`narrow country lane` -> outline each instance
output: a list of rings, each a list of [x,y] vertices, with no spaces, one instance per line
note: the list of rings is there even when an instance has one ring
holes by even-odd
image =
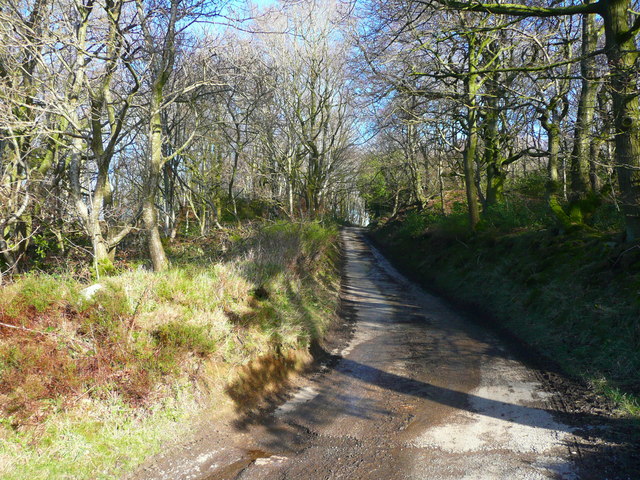
[[[582,479],[572,459],[578,455],[571,428],[554,419],[553,412],[562,401],[543,389],[536,373],[512,358],[494,337],[464,319],[437,298],[427,294],[397,273],[356,229],[345,229],[342,234],[346,251],[345,299],[356,318],[355,336],[344,350],[332,353],[341,357],[330,369],[311,378],[291,398],[264,421],[249,425],[213,446],[206,441],[186,448],[180,460],[164,461],[150,467],[137,478],[256,479],[383,479]]]

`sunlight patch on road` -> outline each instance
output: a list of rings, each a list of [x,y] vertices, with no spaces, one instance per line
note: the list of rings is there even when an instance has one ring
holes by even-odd
[[[566,438],[571,432],[570,428],[554,420],[552,416],[546,409],[533,407],[551,395],[542,391],[540,383],[526,379],[526,371],[515,361],[501,360],[483,368],[482,384],[469,394],[469,410],[461,410],[446,424],[429,429],[416,440],[416,446],[438,448],[451,453],[459,453],[483,450],[507,450],[520,453],[543,453],[564,445]]]
[[[276,409],[274,413],[275,416],[279,416],[284,415],[293,411],[299,406],[315,398],[319,393],[316,389],[310,386],[308,386],[298,390],[291,399]]]

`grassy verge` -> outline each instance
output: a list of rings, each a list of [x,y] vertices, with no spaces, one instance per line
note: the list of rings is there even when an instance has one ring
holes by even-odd
[[[530,218],[523,223],[529,227],[500,224],[500,217],[490,217],[478,233],[471,235],[465,227],[464,215],[432,216],[426,214],[410,213],[403,218],[378,227],[372,233],[375,240],[403,269],[453,300],[475,307],[489,314],[497,323],[558,364],[569,374],[581,379],[616,402],[622,409],[640,418],[640,247],[620,243],[620,235],[592,229],[570,234],[559,234],[544,221],[532,229]]]
[[[307,351],[311,341],[321,339],[335,316],[339,290],[337,231],[314,223],[296,224],[282,223],[241,228],[217,239],[171,244],[172,269],[158,275],[141,268],[124,268],[120,274],[101,280],[99,289],[91,296],[84,290],[87,286],[66,275],[28,275],[1,289],[0,306],[0,475],[3,479],[88,478],[115,478],[130,470],[185,428],[185,420],[207,408],[223,414],[255,405],[264,396],[281,387],[291,373],[302,369],[311,361]],[[260,365],[260,379],[253,374]]]

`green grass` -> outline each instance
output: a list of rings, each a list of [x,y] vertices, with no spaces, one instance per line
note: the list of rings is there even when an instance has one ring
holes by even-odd
[[[217,343],[210,334],[206,325],[195,325],[185,324],[174,321],[159,326],[152,334],[159,345],[177,350],[184,350],[189,351],[201,356],[205,356],[214,353],[217,348]]]
[[[273,384],[280,388],[290,373],[310,360],[303,353],[313,339],[321,339],[335,315],[339,283],[336,229],[316,223],[244,225],[207,243],[200,238],[196,246],[185,240],[170,245],[169,251],[174,267],[158,275],[141,269],[122,269],[120,274],[101,279],[102,288],[88,301],[79,293],[85,286],[66,275],[26,275],[4,287],[0,296],[0,321],[19,328],[1,327],[0,346],[0,477],[10,479],[65,478],[119,478],[170,439],[192,415],[215,404],[216,410],[229,413],[244,407],[240,402],[257,403],[260,392],[232,397],[227,394],[244,390],[239,374],[260,360],[279,370],[268,373],[280,379]]]
[[[103,479],[119,478],[122,474],[134,468],[150,455],[159,452],[162,444],[168,440],[168,434],[187,434],[187,419],[198,407],[190,393],[191,388],[187,386],[177,387],[173,397],[167,398],[152,410],[143,414],[117,398],[96,403],[89,401],[73,409],[50,417],[40,425],[38,431],[15,432],[5,427],[0,444],[0,465],[3,479],[10,480],[33,479],[76,479],[80,478]]]

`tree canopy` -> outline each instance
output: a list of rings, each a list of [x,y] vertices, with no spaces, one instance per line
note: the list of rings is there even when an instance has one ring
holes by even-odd
[[[165,243],[179,235],[204,235],[244,218],[337,218],[358,223],[393,215],[406,208],[445,213],[462,204],[468,213],[468,227],[476,228],[491,209],[509,200],[515,185],[542,179],[534,198],[545,203],[562,231],[588,227],[599,204],[614,205],[624,220],[627,241],[640,237],[640,108],[638,102],[638,2],[633,0],[566,1],[549,6],[543,2],[491,3],[442,0],[281,1],[268,7],[214,0],[7,0],[0,10],[0,245],[2,273],[28,270],[49,253],[83,252],[98,275],[111,271],[117,246],[144,237],[154,269],[166,269]]]

